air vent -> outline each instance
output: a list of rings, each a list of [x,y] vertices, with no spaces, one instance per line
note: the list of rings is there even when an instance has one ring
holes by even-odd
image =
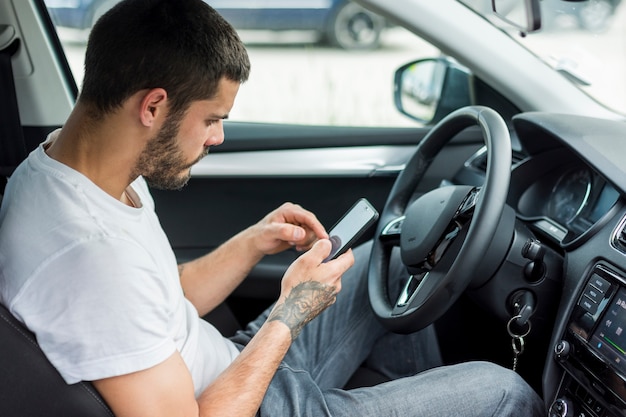
[[[526,154],[520,151],[513,151],[512,154],[512,166],[514,166],[526,159]]]
[[[612,246],[616,249],[626,255],[626,217],[624,217],[619,223],[612,236],[611,241]]]

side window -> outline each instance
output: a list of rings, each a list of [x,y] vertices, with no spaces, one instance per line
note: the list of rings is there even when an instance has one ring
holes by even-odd
[[[402,115],[395,107],[393,99],[393,76],[396,69],[407,62],[421,58],[439,56],[439,50],[404,29],[393,25],[381,17],[347,0],[290,0],[289,7],[272,5],[273,0],[206,0],[237,28],[248,49],[252,64],[251,78],[241,88],[230,118],[237,121],[315,125],[372,126],[416,126],[416,122]],[[44,0],[55,24],[77,84],[80,88],[85,47],[90,28],[95,20],[119,0]]]

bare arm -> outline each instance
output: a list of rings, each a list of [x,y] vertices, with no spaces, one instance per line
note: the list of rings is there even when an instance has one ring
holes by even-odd
[[[322,240],[292,264],[283,278],[280,296],[268,319],[235,361],[195,400],[190,374],[180,355],[176,353],[162,363],[147,370],[94,382],[95,386],[107,401],[117,417],[219,416],[224,415],[253,416],[258,409],[276,369],[293,341],[306,324],[334,302],[336,295],[341,290],[341,275],[355,262],[350,251],[334,261],[321,263],[330,251],[330,241]]]
[[[179,265],[179,271],[183,288],[186,296],[198,310],[201,316],[210,311],[223,301],[245,278],[253,267],[266,255],[277,253],[293,246],[300,250],[308,249],[319,238],[328,238],[326,231],[313,214],[297,205],[286,203],[269,214],[258,223],[239,233],[212,252],[191,262]]]
[[[116,417],[185,417],[208,416],[253,416],[259,407],[265,392],[282,358],[291,344],[290,330],[279,322],[268,322],[259,331],[257,335],[237,358],[201,395],[198,399],[194,398],[194,389],[190,374],[180,354],[176,352],[167,360],[152,368],[131,374],[94,381],[94,385],[108,403]]]

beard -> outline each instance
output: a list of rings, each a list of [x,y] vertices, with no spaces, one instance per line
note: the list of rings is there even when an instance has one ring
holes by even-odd
[[[190,164],[185,158],[183,153],[178,144],[177,139],[181,120],[184,112],[168,116],[163,125],[155,137],[150,140],[140,155],[133,171],[133,179],[141,175],[151,187],[166,190],[178,190],[184,187],[190,179],[192,166],[208,154],[209,148],[205,148],[196,160]]]

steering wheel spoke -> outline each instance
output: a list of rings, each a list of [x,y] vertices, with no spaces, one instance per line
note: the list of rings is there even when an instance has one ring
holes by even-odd
[[[400,238],[402,230],[402,226],[406,216],[400,216],[390,221],[383,227],[381,232],[379,236],[380,241],[386,246],[400,246]]]
[[[464,219],[470,218],[473,214],[476,204],[481,192],[481,187],[473,187],[468,194],[458,209],[456,215],[455,213],[455,218],[459,218]]]
[[[420,286],[423,280],[428,276],[429,272],[425,272],[418,275],[410,275],[408,279],[396,301],[392,314],[396,315],[404,312],[409,305],[412,298]]]

